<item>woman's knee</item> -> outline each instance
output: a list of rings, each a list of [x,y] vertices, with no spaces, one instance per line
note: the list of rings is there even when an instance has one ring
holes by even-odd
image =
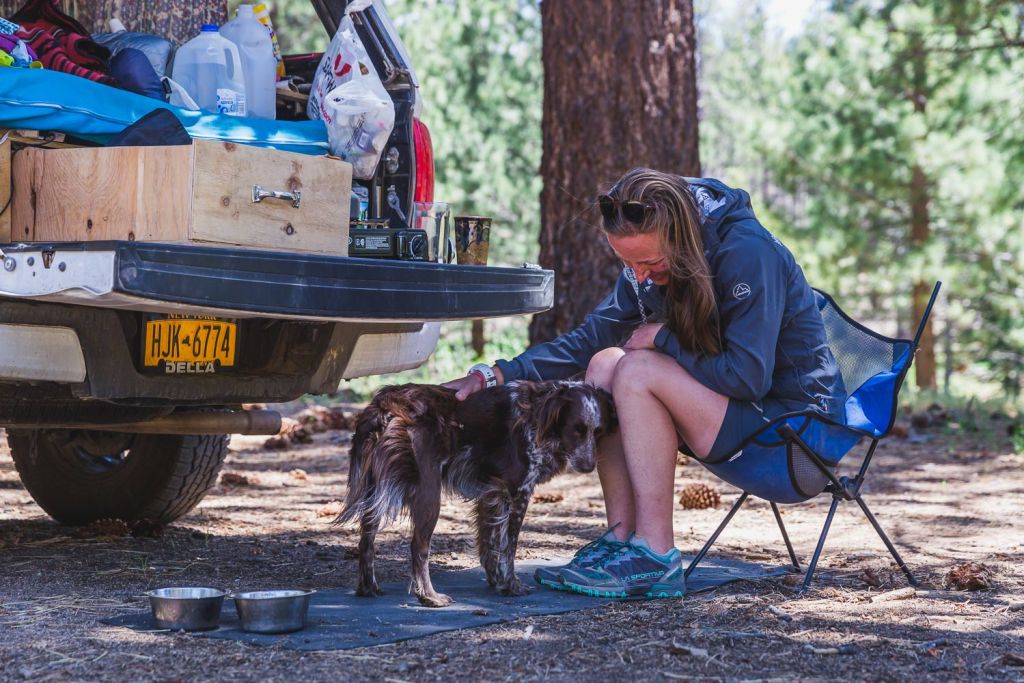
[[[586,373],[586,381],[595,386],[611,390],[613,376],[617,365],[626,354],[623,349],[616,347],[611,347],[596,353],[590,360]]]
[[[647,350],[635,350],[625,354],[614,367],[614,375],[610,384],[614,393],[617,387],[622,390],[649,388],[650,384],[660,379],[665,372],[664,361],[666,357],[659,352]]]

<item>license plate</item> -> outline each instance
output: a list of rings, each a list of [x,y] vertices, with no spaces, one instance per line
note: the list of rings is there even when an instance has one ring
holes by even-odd
[[[237,339],[237,323],[212,319],[170,318],[146,320],[143,353],[143,363],[145,367],[154,368],[162,367],[166,374],[204,374],[215,373],[220,368],[233,366],[235,362]]]

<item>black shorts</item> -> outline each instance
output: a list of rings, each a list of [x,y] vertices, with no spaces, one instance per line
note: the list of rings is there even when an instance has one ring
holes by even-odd
[[[765,415],[762,402],[743,401],[730,398],[726,413],[715,441],[710,451],[704,460],[710,463],[716,463],[734,454],[742,442],[770,421]],[[680,442],[679,450],[691,457],[696,457],[685,442]]]

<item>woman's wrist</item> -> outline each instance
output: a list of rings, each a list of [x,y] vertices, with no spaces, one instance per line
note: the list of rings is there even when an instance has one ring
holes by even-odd
[[[497,364],[492,365],[492,370],[499,386],[505,383],[503,374],[500,368]]]
[[[467,374],[480,380],[482,389],[498,386],[501,382],[499,380],[499,375],[494,368],[483,363],[479,363],[472,366]]]

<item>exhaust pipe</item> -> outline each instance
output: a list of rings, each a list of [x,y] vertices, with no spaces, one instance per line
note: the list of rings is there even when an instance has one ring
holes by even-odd
[[[227,434],[256,435],[274,435],[280,432],[283,418],[279,412],[270,410],[244,410],[242,411],[223,411],[174,413],[161,417],[139,422],[103,424],[49,424],[19,425],[20,428],[85,429],[129,433],[183,435],[204,435]]]

